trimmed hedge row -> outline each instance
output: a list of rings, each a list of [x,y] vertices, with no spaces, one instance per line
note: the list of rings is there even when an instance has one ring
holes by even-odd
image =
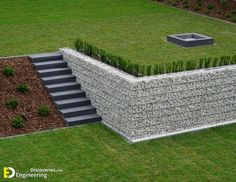
[[[110,53],[102,49],[100,49],[86,42],[84,42],[79,39],[77,39],[75,43],[75,46],[76,50],[89,56],[99,60],[103,62],[121,70],[137,77],[138,77],[163,74],[167,73],[171,73],[184,71],[191,70],[206,68],[222,66],[227,65],[236,64],[236,55],[232,56],[224,56],[212,58],[211,57],[192,60],[188,60],[186,61],[180,60],[168,63],[161,63],[153,65],[141,65],[133,63],[131,61],[123,59],[122,57],[113,55]]]

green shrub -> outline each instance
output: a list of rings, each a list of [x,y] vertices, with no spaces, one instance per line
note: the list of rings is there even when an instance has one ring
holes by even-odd
[[[48,116],[50,111],[48,106],[44,105],[40,105],[42,106],[39,106],[37,112],[39,116],[44,117]]]
[[[159,74],[160,70],[159,72],[160,67],[159,69],[159,64],[155,64],[153,70],[154,75],[155,75]]]
[[[210,67],[211,59],[212,58],[205,58],[204,61],[204,68],[209,68]]]
[[[193,70],[197,68],[196,65],[196,61],[194,60],[188,60],[190,61],[186,61],[186,70]]]
[[[131,74],[132,70],[132,64],[128,64],[126,70],[127,73]]]
[[[212,67],[217,67],[219,63],[218,62],[218,58],[214,58],[212,62]]]
[[[166,67],[165,72],[165,73],[169,73],[173,72],[172,67],[173,63],[167,63],[165,67]]]
[[[4,67],[2,71],[4,75],[8,76],[12,76],[13,75],[15,71],[12,67],[8,66]]]
[[[28,92],[28,85],[26,84],[20,84],[17,86],[17,90],[20,92],[24,93]]]
[[[15,116],[12,120],[12,126],[15,128],[22,128],[24,125],[24,119],[20,116]]]
[[[146,75],[149,76],[152,74],[152,66],[151,65],[147,65],[146,68]]]
[[[143,66],[140,66],[140,68],[139,72],[140,76],[145,76],[145,73],[146,69],[145,65],[141,65]]]
[[[18,100],[14,98],[10,98],[12,99],[8,99],[6,102],[7,107],[11,109],[15,109],[18,105]]]
[[[177,68],[176,72],[183,71],[185,70],[184,63],[182,60],[178,60],[180,61],[177,61]]]
[[[236,64],[236,55],[231,57],[231,62],[232,64]]]
[[[140,66],[138,64],[134,64],[133,67],[134,72],[133,73],[134,76],[138,77],[139,75]]]
[[[159,63],[159,74],[164,74],[165,72],[165,66],[162,62],[160,65]]]
[[[202,58],[200,59],[199,60],[199,65],[198,69],[204,68],[204,59]]]
[[[222,66],[231,64],[231,61],[230,57],[226,56],[221,56],[220,58],[219,65]]]
[[[127,68],[127,66],[128,62],[122,58],[119,57],[119,67],[118,68],[125,71]]]

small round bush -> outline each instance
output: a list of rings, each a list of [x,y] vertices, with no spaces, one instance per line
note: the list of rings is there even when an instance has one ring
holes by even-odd
[[[28,92],[28,85],[26,84],[20,84],[17,86],[17,90],[20,92],[24,93]]]
[[[10,98],[12,99],[8,99],[6,102],[7,107],[11,109],[15,109],[18,105],[18,100],[14,98]]]
[[[7,66],[5,67],[4,67],[2,71],[4,75],[8,76],[12,76],[14,73],[14,69],[11,67]]]
[[[24,119],[20,116],[15,116],[12,120],[12,126],[15,128],[22,128],[24,125]]]
[[[39,116],[44,117],[48,116],[49,114],[49,107],[45,105],[41,105],[40,107],[39,105],[38,111],[37,111]]]

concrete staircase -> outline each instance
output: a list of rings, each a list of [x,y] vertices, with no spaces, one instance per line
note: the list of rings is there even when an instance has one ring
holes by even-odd
[[[63,56],[59,53],[49,53],[47,54],[41,54],[33,55],[29,56],[32,62],[35,66],[49,93],[51,97],[55,103],[58,109],[65,121],[67,125],[71,126],[76,125],[101,121],[102,119],[96,112],[96,108],[91,105],[91,101],[86,97],[86,93],[81,89],[80,84],[76,82],[76,77],[72,75],[71,69],[67,66],[67,62],[63,60]]]

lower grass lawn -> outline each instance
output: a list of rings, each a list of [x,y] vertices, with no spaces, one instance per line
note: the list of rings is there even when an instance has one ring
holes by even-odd
[[[151,0],[70,0],[42,0],[38,1],[26,0],[1,0],[0,5],[0,56],[7,56],[47,52],[58,50],[58,48],[67,46],[72,47],[76,38],[80,38],[99,47],[137,63],[154,64],[158,62],[165,62],[188,59],[205,57],[211,56],[232,55],[236,53],[236,24],[230,24],[186,12],[178,9],[174,9],[154,2]],[[212,46],[206,46],[188,49],[179,47],[170,43],[165,42],[165,37],[170,34],[182,33],[195,32],[214,37],[216,41],[216,45]]]
[[[194,181],[198,182],[211,181],[221,181],[234,182],[236,179],[236,134],[236,125],[232,125],[204,130],[202,131],[190,133],[149,141],[133,144],[128,143],[112,131],[101,124],[91,124],[86,126],[63,129],[42,133],[5,139],[0,139],[0,167],[7,166],[13,167],[17,172],[24,173],[28,172],[30,168],[53,168],[63,170],[63,172],[53,173],[48,173],[48,180],[40,179],[32,179],[32,181],[95,181],[126,181],[140,182],[163,181]],[[16,177],[13,181],[18,181]]]
[[[0,56],[9,56],[54,51],[66,46],[72,47],[76,38],[80,38],[99,47],[137,63],[148,63],[167,62],[178,59],[188,59],[209,56],[232,55],[236,53],[236,25],[227,23],[196,15],[155,3],[150,0],[44,0],[37,1],[26,0],[0,0]],[[4,139],[0,139],[0,164],[1,172],[4,166],[11,166],[18,172],[28,172],[30,168],[52,168],[64,170],[63,172],[55,173],[49,173],[49,181],[132,181],[136,182],[167,181],[228,181],[236,181],[236,125],[231,125],[149,141],[134,144],[130,144],[112,131],[101,124],[92,124],[84,126],[62,129],[48,132]],[[165,42],[165,35],[185,32],[195,32],[213,36],[216,40],[216,45],[185,49]],[[10,181],[19,181],[16,178]],[[38,178],[31,181],[40,181]]]

